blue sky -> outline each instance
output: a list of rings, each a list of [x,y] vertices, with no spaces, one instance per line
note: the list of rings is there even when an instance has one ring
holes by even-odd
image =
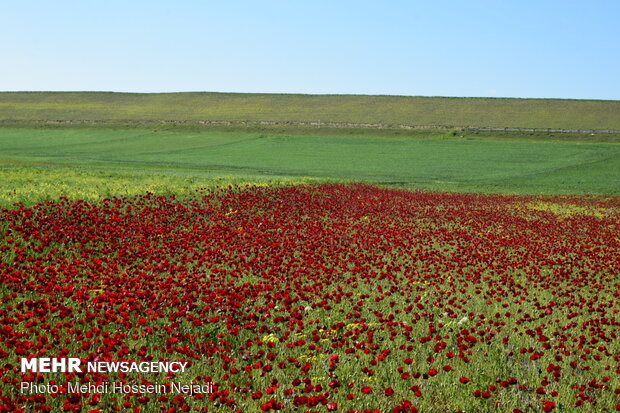
[[[471,0],[279,1],[207,1],[57,0],[53,1],[5,0],[0,1],[0,90],[84,90],[138,92],[203,91],[242,92],[417,95],[426,96],[482,96],[620,100],[620,0]]]

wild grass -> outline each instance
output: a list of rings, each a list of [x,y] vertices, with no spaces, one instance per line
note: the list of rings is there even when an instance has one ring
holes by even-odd
[[[96,202],[106,198],[152,193],[158,195],[174,196],[180,198],[196,194],[204,190],[211,190],[217,188],[256,186],[285,186],[299,184],[323,183],[330,181],[310,178],[266,177],[246,175],[189,176],[139,171],[130,171],[116,172],[112,170],[80,169],[61,167],[21,167],[0,167],[0,206],[14,206],[18,204],[30,206],[40,202],[57,200],[62,197],[74,200],[81,199],[91,202]]]
[[[114,122],[171,121],[287,122],[338,123],[427,126],[456,126],[585,129],[620,129],[620,101],[545,99],[467,98],[345,95],[249,94],[233,93],[172,93],[150,94],[87,92],[2,92],[0,96],[0,121],[27,121],[84,120]]]

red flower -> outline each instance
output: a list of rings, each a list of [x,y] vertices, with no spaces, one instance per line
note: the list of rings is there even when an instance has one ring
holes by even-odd
[[[284,404],[281,403],[276,401],[275,399],[272,399],[267,402],[261,405],[261,410],[266,412],[272,410],[281,410],[284,408]]]
[[[543,400],[543,411],[546,412],[551,412],[556,406],[556,404],[552,401]]]

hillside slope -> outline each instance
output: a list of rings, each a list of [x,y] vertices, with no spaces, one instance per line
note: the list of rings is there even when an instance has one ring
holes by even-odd
[[[366,125],[390,125],[458,127],[536,128],[620,130],[620,101],[541,99],[415,97],[393,96],[337,95],[251,94],[213,93],[178,93],[144,94],[101,92],[0,92],[0,123],[39,121],[147,121],[208,121],[307,123]]]

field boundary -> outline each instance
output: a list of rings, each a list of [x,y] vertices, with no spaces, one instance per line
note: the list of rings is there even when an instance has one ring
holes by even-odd
[[[96,125],[100,126],[111,125],[188,125],[211,126],[241,126],[245,127],[260,126],[283,126],[329,128],[374,129],[434,130],[476,132],[537,132],[560,133],[598,133],[619,134],[620,130],[614,129],[576,129],[554,128],[507,127],[466,126],[434,125],[387,124],[377,123],[321,122],[323,121],[309,122],[283,121],[242,121],[220,120],[119,120],[111,119],[107,120],[93,119],[57,120],[33,120],[5,119],[0,121],[0,127],[8,127],[18,125],[58,126],[87,125]]]

